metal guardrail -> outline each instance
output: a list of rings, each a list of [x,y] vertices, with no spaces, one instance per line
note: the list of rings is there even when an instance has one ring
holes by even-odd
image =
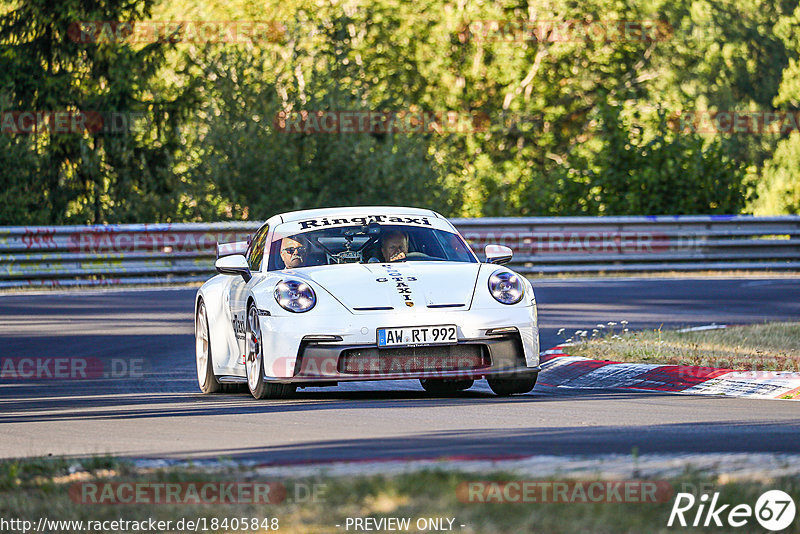
[[[214,271],[213,263],[216,252],[215,243],[244,240],[260,226],[258,222],[200,224],[194,223],[40,227],[0,227],[0,288],[7,287],[183,283],[207,279]]]
[[[526,273],[628,271],[742,270],[800,270],[800,216],[761,217],[712,215],[708,216],[650,216],[495,218],[453,220],[455,224],[476,250],[490,242],[505,244],[514,250],[515,270]]]
[[[479,255],[487,243],[504,244],[514,249],[514,269],[525,273],[625,271],[740,270],[800,270],[800,216],[762,217],[738,216],[635,216],[631,217],[554,217],[454,219],[454,223]],[[204,280],[212,274],[216,242],[244,240],[260,226],[258,222],[199,224],[195,223],[41,227],[0,227],[0,288],[9,287],[181,283]]]

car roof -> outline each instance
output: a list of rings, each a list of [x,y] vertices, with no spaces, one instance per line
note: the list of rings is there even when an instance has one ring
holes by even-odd
[[[283,213],[270,218],[270,222],[274,224],[281,222],[290,222],[313,218],[331,216],[346,216],[367,215],[371,214],[380,215],[411,215],[437,217],[441,217],[437,212],[427,209],[392,206],[357,206],[355,207],[336,207],[305,210]]]

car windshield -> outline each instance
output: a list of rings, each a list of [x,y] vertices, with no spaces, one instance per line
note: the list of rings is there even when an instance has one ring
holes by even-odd
[[[440,261],[478,263],[468,246],[458,234],[434,228],[403,225],[382,225],[373,223],[368,225],[339,226],[312,230],[291,235],[279,235],[271,244],[268,270],[273,271],[282,269],[346,263],[379,263],[403,261]]]

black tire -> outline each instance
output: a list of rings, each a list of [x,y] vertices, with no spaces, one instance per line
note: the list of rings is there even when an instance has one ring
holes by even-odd
[[[251,302],[248,307],[246,333],[246,355],[245,366],[247,373],[247,386],[253,397],[257,399],[275,399],[288,397],[295,393],[297,387],[292,384],[269,383],[264,380],[263,353],[263,344],[261,340],[261,331],[256,306]]]
[[[195,333],[196,341],[196,359],[198,383],[200,390],[205,394],[217,393],[223,390],[222,386],[217,379],[213,372],[213,363],[211,350],[210,335],[206,310],[204,302],[202,298],[198,303],[196,317],[196,329]]]
[[[538,373],[520,378],[487,378],[487,382],[494,393],[499,396],[508,396],[514,394],[523,394],[532,391],[536,383],[538,377]]]
[[[213,371],[213,362],[210,339],[210,332],[205,304],[202,299],[198,302],[196,320],[196,357],[198,384],[201,392],[205,394],[222,393],[238,393],[246,391],[246,385],[234,383],[220,383]],[[201,354],[205,354],[204,358]]]
[[[421,386],[429,393],[437,395],[450,395],[470,388],[474,383],[474,379],[457,379],[453,380],[441,379],[420,379]]]

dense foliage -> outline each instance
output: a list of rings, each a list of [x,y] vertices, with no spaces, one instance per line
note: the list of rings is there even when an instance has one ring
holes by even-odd
[[[106,117],[124,118],[128,128],[24,134],[0,122],[0,224],[87,223],[190,220],[261,219],[280,211],[333,205],[398,204],[430,207],[453,216],[752,213],[797,213],[800,209],[800,136],[797,126],[756,131],[709,131],[688,125],[685,117],[727,112],[797,112],[800,102],[800,9],[798,0],[633,0],[453,2],[438,0],[267,1],[65,0],[6,0],[0,11],[0,113],[18,118],[20,112],[95,111]],[[418,132],[286,132],[278,117],[307,112],[454,113],[474,128],[448,129],[437,126]],[[271,31],[258,38],[202,42],[179,32],[166,39],[132,39],[118,25],[91,33],[83,21],[268,21]]]

